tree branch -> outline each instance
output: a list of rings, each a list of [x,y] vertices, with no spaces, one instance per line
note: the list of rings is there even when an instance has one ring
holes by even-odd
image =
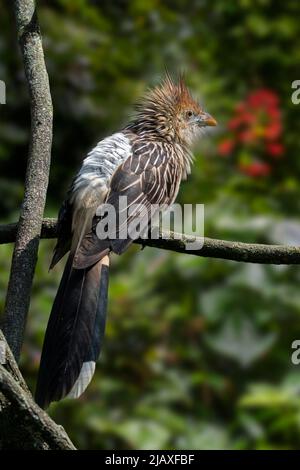
[[[25,381],[19,369],[17,364],[11,351],[0,328],[0,344],[5,346],[1,348],[0,365],[4,365],[5,369],[9,372],[15,381],[19,383],[19,384],[26,393],[29,393],[29,390]]]
[[[0,359],[0,407],[1,411],[0,420],[0,448],[3,449],[64,450],[75,450],[74,446],[67,435],[64,429],[56,424],[34,401],[28,388],[20,372],[12,354],[5,340],[4,336],[0,329],[1,356]]]
[[[14,10],[16,19],[18,36],[29,90],[31,111],[31,134],[25,184],[25,192],[18,226],[4,313],[3,330],[15,357],[19,357],[30,299],[31,288],[36,262],[44,208],[45,204],[50,164],[52,137],[52,104],[47,73],[45,65],[41,37],[36,13],[34,0],[14,0]]]
[[[207,238],[203,239],[181,234],[175,234],[171,232],[164,232],[160,239],[135,240],[135,243],[145,246],[159,248],[166,250],[198,256],[230,260],[244,262],[266,264],[282,264],[289,265],[300,264],[300,247],[279,245],[254,244]],[[0,244],[10,243],[14,242],[17,229],[17,224],[9,224],[7,225],[0,225]],[[44,219],[42,225],[41,238],[46,239],[52,239],[57,237],[57,223],[56,219]],[[199,249],[190,250],[189,245],[196,241],[204,246]]]

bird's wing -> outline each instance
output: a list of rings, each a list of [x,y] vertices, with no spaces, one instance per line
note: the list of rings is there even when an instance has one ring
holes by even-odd
[[[52,269],[65,254],[69,251],[71,246],[72,232],[72,205],[68,197],[63,203],[60,209],[58,217],[57,237],[57,241],[56,245],[54,249],[52,260],[49,269]]]
[[[109,205],[114,208],[117,215],[116,231],[106,231],[106,239],[98,239],[99,224],[105,221],[103,217],[95,217],[93,223],[93,230],[85,236],[75,255],[73,265],[77,269],[85,268],[94,264],[110,251],[121,255],[137,236],[125,230],[138,221],[140,234],[148,227],[150,219],[161,209],[171,204],[174,200],[177,194],[181,177],[181,167],[173,156],[172,148],[161,142],[146,142],[138,141],[132,145],[132,153],[117,169],[113,175],[105,206]]]
[[[82,166],[74,179],[68,192],[67,197],[60,210],[58,220],[58,240],[54,252],[51,264],[50,269],[64,256],[67,251],[73,250],[81,236],[82,225],[82,217],[86,217],[88,211],[92,212],[91,219],[87,222],[87,226],[91,228],[92,218],[97,206],[103,202],[108,190],[108,183],[111,179],[112,175],[117,167],[130,156],[132,147],[129,136],[122,132],[118,132],[108,137],[99,142],[88,154],[84,160]]]

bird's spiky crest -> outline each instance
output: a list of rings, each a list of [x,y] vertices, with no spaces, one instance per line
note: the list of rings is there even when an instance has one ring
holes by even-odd
[[[179,108],[191,105],[196,105],[185,83],[183,75],[180,76],[177,82],[174,82],[168,72],[166,75],[162,83],[154,88],[149,90],[141,101],[137,105],[136,107],[139,117],[146,119],[154,114],[157,116],[161,114],[175,115]]]
[[[153,134],[157,136],[162,136],[168,140],[172,141],[176,140],[177,130],[176,119],[180,111],[189,108],[199,111],[200,107],[191,95],[185,83],[183,75],[180,75],[175,83],[167,71],[165,77],[161,84],[149,90],[136,106],[136,118],[130,126],[141,133]]]

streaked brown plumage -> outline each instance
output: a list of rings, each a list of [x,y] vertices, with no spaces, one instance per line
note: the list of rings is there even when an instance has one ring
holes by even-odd
[[[191,146],[198,137],[203,127],[216,125],[216,121],[204,111],[192,97],[182,78],[175,84],[168,75],[161,85],[148,92],[138,105],[135,119],[121,131],[101,141],[86,158],[72,185],[59,217],[59,235],[51,267],[70,249],[70,253],[61,284],[54,303],[46,334],[36,394],[37,401],[42,406],[47,406],[51,401],[60,399],[67,395],[76,397],[82,393],[91,379],[100,350],[104,333],[106,310],[109,256],[110,252],[123,253],[133,241],[129,235],[124,239],[109,234],[106,240],[97,238],[95,227],[102,219],[95,215],[97,207],[104,203],[112,205],[120,213],[120,196],[127,196],[127,208],[135,208],[126,219],[127,224],[139,216],[139,207],[143,206],[149,215],[153,216],[152,208],[163,209],[173,203],[177,195],[181,181],[190,173],[192,160]],[[145,226],[140,229],[147,228],[148,221],[145,217]],[[117,233],[123,228],[119,225]]]

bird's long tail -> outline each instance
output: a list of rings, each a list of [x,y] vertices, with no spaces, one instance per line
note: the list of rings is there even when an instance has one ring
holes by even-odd
[[[83,269],[74,269],[73,264],[73,255],[70,253],[52,309],[46,332],[38,378],[36,393],[36,402],[45,409],[52,401],[57,401],[67,396],[76,398],[81,395],[89,383],[94,373],[96,361],[99,355],[104,334],[106,317],[108,284],[109,256],[105,256],[94,265]]]

